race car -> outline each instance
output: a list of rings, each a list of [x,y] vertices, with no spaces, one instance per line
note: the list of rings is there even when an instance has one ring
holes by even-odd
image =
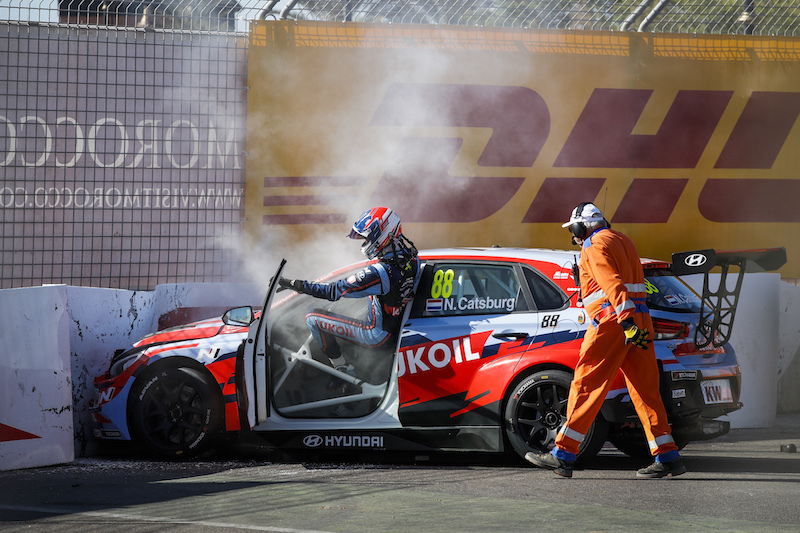
[[[413,301],[407,306],[398,343],[387,349],[367,348],[339,341],[343,354],[356,375],[335,370],[313,340],[305,320],[307,313],[321,310],[347,316],[362,316],[367,299],[343,299],[333,303],[289,291],[276,301],[277,282],[286,264],[280,263],[260,313],[247,306],[230,310],[221,317],[153,333],[113,357],[108,371],[94,380],[98,398],[91,405],[96,438],[134,440],[158,458],[192,458],[217,446],[223,436],[255,431],[274,446],[289,450],[479,451],[524,453],[550,449],[565,418],[569,386],[588,321],[575,282],[576,252],[496,247],[420,251],[421,266]],[[673,272],[672,263],[643,259],[656,353],[661,371],[661,392],[678,446],[727,433],[730,424],[717,418],[740,408],[741,373],[729,340],[733,315],[729,306],[739,293],[699,296]],[[628,455],[642,456],[650,454],[623,379],[619,374],[581,448],[578,460],[585,463],[608,441]],[[704,271],[733,257],[706,250]],[[366,261],[329,274],[321,280],[341,279],[364,267]]]

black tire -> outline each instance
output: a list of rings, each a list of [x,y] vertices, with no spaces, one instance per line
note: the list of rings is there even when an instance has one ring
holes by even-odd
[[[507,399],[505,411],[505,431],[508,439],[516,453],[522,457],[527,453],[532,451],[537,453],[546,452],[553,447],[558,432],[566,420],[568,394],[572,376],[566,371],[551,370],[538,372],[526,377],[512,390]],[[605,441],[609,425],[599,413],[580,446],[578,461],[584,463],[596,456]]]
[[[197,370],[185,367],[166,367],[138,378],[130,393],[129,418],[134,440],[141,444],[148,453],[162,459],[190,459],[212,448],[219,440],[223,427],[223,411],[222,398],[217,384]]]
[[[651,454],[643,430],[639,429],[638,433],[634,434],[633,430],[629,430],[623,435],[613,435],[609,437],[609,441],[621,452],[633,458],[651,458]],[[688,441],[675,437],[675,443],[681,451],[688,443]]]
[[[641,438],[629,437],[611,437],[609,440],[619,451],[633,458],[640,458],[638,459],[648,458],[651,456],[648,445],[645,441],[644,434],[642,433]]]

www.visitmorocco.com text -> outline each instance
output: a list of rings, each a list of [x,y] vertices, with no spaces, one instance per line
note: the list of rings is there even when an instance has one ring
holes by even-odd
[[[31,188],[20,186],[13,187],[3,186],[0,190],[0,208],[41,208],[45,209],[64,208],[92,209],[101,208],[145,209],[220,208],[240,208],[243,192],[242,188],[194,187],[38,187]]]

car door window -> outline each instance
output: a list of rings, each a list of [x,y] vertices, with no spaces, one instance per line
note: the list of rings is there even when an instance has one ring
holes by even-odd
[[[416,307],[413,314],[419,317],[436,317],[463,316],[483,314],[506,314],[530,309],[522,291],[517,272],[512,265],[456,263],[437,263],[427,270],[421,285],[422,304]]]
[[[566,295],[552,282],[537,271],[526,267],[523,270],[537,310],[541,311],[559,309],[564,308],[568,300]]]

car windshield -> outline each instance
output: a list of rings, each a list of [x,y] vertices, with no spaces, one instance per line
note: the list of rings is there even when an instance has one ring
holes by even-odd
[[[700,311],[701,298],[693,289],[667,269],[645,270],[647,290],[647,306],[652,309],[674,312],[696,313]]]

